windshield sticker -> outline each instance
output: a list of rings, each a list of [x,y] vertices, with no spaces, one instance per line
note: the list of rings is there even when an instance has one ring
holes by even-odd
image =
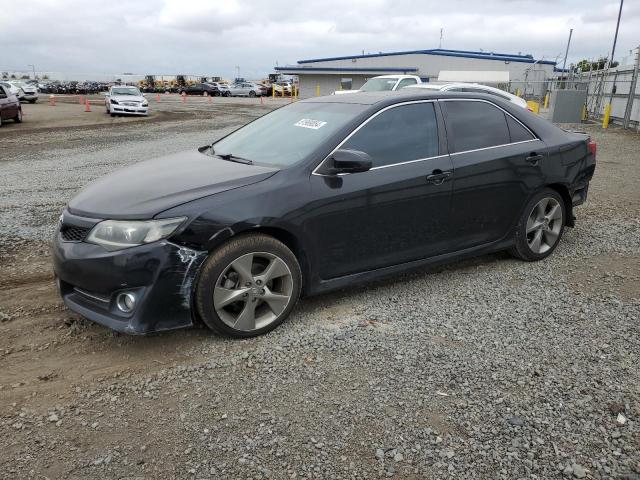
[[[302,119],[293,125],[295,126],[312,129],[317,130],[327,124],[327,122],[317,120],[309,119]]]

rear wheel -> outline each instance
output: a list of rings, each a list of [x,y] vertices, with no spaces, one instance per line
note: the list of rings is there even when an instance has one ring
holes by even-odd
[[[254,91],[250,91],[249,93],[249,97],[254,97],[256,96],[256,92]]]
[[[546,189],[532,197],[527,204],[516,228],[515,243],[510,252],[515,256],[526,261],[537,261],[548,257],[556,248],[562,235],[565,223],[565,202],[559,193],[551,189]]]
[[[203,266],[196,290],[195,305],[200,316],[206,325],[217,333],[237,337],[253,337],[267,332],[275,328],[287,318],[300,296],[302,280],[300,268],[296,258],[289,248],[274,238],[263,234],[252,234],[233,239],[210,255]]]
[[[15,117],[14,116],[14,121],[17,123],[21,123],[22,121],[22,110],[20,109],[18,109],[18,111]]]

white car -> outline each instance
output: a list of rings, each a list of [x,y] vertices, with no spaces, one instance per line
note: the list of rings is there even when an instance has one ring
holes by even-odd
[[[37,86],[20,81],[9,81],[8,83],[18,90],[17,96],[21,102],[35,103],[39,98]]]
[[[105,100],[106,112],[112,116],[129,114],[132,115],[148,115],[148,110],[149,106],[148,101],[138,88],[133,86],[121,86],[115,85],[110,87],[106,95]]]
[[[527,102],[522,98],[500,89],[484,85],[473,83],[437,83],[423,83],[406,87],[409,88],[418,88],[442,91],[448,91],[472,93],[482,93],[492,95],[501,98],[528,110]]]
[[[343,94],[359,92],[390,91],[395,91],[410,86],[416,85],[422,83],[420,77],[413,75],[384,75],[371,78],[358,90],[339,90],[334,92],[334,94]]]

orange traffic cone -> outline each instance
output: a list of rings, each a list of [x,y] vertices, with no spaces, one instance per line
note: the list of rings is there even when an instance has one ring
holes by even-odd
[[[56,106],[56,99],[54,95],[50,95],[49,100],[49,105],[52,106]]]
[[[85,102],[85,112],[91,112],[91,109],[89,100],[87,99]]]
[[[212,96],[207,94],[208,99],[208,103],[212,103]]]
[[[261,94],[260,99],[260,104],[263,105],[264,105],[263,97]]]
[[[185,103],[186,101],[186,94],[184,91],[182,94],[182,102]]]
[[[82,95],[80,95],[79,98],[79,104],[83,105],[82,104],[84,103],[84,99]]]
[[[156,102],[159,103],[160,101],[160,95],[158,92],[156,95]]]

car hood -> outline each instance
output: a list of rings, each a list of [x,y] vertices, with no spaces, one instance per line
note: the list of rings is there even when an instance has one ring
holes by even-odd
[[[124,95],[111,95],[110,98],[115,100],[119,102],[132,102],[141,103],[147,100],[146,99],[146,98],[142,96]]]
[[[125,219],[149,219],[163,211],[200,198],[262,181],[275,174],[279,169],[255,165],[248,165],[224,160],[201,153],[198,149],[179,153],[141,162],[114,172],[97,180],[85,188],[69,203],[68,208],[71,213],[81,216],[96,218]]]
[[[339,95],[343,94],[354,93],[361,91],[359,90],[339,90],[334,92],[335,95]]]

